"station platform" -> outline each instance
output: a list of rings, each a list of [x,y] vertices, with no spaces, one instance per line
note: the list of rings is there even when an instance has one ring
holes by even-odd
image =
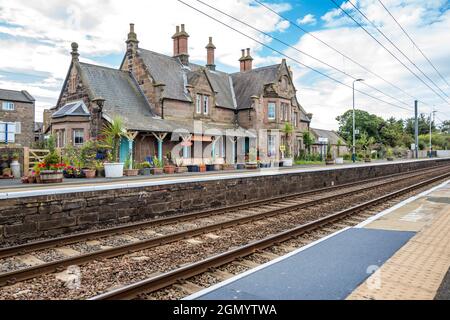
[[[380,213],[355,227],[345,229],[268,263],[197,293],[186,298],[188,300],[332,300],[381,300],[450,299],[450,212],[450,180],[442,184]]]
[[[181,183],[198,182],[202,182],[241,178],[248,178],[262,176],[268,176],[308,172],[335,170],[358,167],[366,167],[408,163],[420,161],[435,161],[438,159],[434,158],[432,159],[386,161],[375,161],[371,163],[363,163],[336,165],[310,165],[287,167],[268,168],[253,170],[216,171],[200,173],[190,173],[169,175],[126,177],[115,179],[97,178],[99,179],[65,179],[63,183],[47,185],[39,184],[21,184],[20,180],[0,180],[0,199],[10,199],[54,194],[52,195],[79,192],[85,192],[111,190],[129,188],[137,188]]]

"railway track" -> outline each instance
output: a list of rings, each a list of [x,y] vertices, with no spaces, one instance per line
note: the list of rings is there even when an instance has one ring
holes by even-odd
[[[371,190],[376,191],[389,186],[393,189],[398,188],[401,183],[406,184],[413,179],[428,175],[435,175],[441,172],[448,172],[448,165],[443,167],[417,171],[412,173],[393,176],[380,182],[379,179],[371,179],[367,181],[320,189],[308,192],[256,202],[250,204],[234,206],[182,216],[176,218],[167,218],[145,223],[128,226],[126,231],[134,231],[140,228],[171,223],[176,224],[182,221],[189,221],[203,217],[210,217],[225,212],[236,212],[244,210],[258,204],[258,212],[247,213],[242,216],[232,214],[230,219],[195,228],[156,237],[146,240],[135,242],[120,246],[105,249],[37,265],[30,267],[0,274],[0,285],[11,284],[33,278],[44,274],[62,270],[68,266],[79,265],[96,260],[124,255],[141,250],[153,248],[202,235],[209,232],[222,230],[237,226],[268,219],[275,216],[288,216],[291,211],[305,210],[312,207],[328,201],[330,205],[343,196],[350,196]],[[81,239],[92,238],[97,235],[106,236],[110,232],[114,234],[123,233],[119,227],[112,230],[103,230],[85,233],[86,237]],[[46,242],[32,243],[30,248],[36,245],[40,248],[58,245],[57,239],[53,239]],[[314,199],[305,199],[306,196],[316,194],[321,196]],[[78,240],[74,240],[69,237],[63,238],[64,243]],[[323,195],[324,189],[332,193],[325,196]],[[273,205],[274,199],[283,205]],[[362,185],[367,183],[371,185],[361,189]],[[25,244],[20,247],[27,252]],[[339,189],[345,187],[349,189],[345,191]],[[79,239],[80,235],[74,235],[75,239]],[[11,256],[11,251],[3,256]],[[402,175],[403,179],[396,179]]]
[[[376,206],[385,203],[433,183],[449,177],[450,173],[446,173],[441,175],[388,194],[341,211],[317,220],[304,224],[291,229],[228,251],[151,278],[146,279],[99,295],[92,298],[89,300],[115,300],[132,299],[150,294],[162,289],[178,284],[178,290],[185,290],[185,294],[192,294],[193,291],[203,289],[200,285],[187,280],[206,273],[212,274],[217,273],[220,280],[232,276],[232,274],[219,270],[219,268],[238,261],[241,261],[240,265],[248,269],[258,265],[258,263],[242,263],[242,259],[249,256],[257,254],[269,260],[278,256],[271,253],[264,253],[265,249],[275,246],[283,246],[284,243],[303,235],[325,228],[328,233],[332,232],[343,227],[342,221],[350,216],[357,215],[362,216],[364,220],[374,212],[362,214],[362,212],[372,209]],[[356,224],[354,220],[348,225]],[[303,240],[302,245],[306,244]],[[333,227],[337,222],[337,226]],[[323,236],[321,233],[319,238]]]

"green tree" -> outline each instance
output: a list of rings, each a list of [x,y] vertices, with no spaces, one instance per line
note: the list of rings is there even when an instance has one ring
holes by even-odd
[[[309,131],[307,131],[303,133],[303,142],[305,145],[306,149],[307,149],[309,154],[311,154],[311,147],[314,142],[314,139]]]
[[[119,158],[120,142],[126,131],[124,127],[122,118],[118,117],[114,117],[110,124],[105,126],[102,131],[104,147],[110,150],[108,156],[110,161],[119,162]]]
[[[428,133],[429,135],[430,121],[429,116],[424,115],[426,114],[421,114],[418,118],[419,135],[427,134]],[[415,118],[410,118],[406,120],[405,128],[405,132],[409,134],[414,137],[415,133]],[[436,131],[436,127],[433,121],[432,126],[432,132]]]
[[[385,125],[385,120],[373,114],[360,110],[355,110],[355,119],[356,129],[358,129],[361,134],[365,132],[369,137],[373,137],[377,141],[381,141],[381,134],[380,136],[381,128]],[[339,123],[339,133],[351,146],[352,142],[353,122],[353,111],[349,110],[342,115],[337,117],[336,119]]]

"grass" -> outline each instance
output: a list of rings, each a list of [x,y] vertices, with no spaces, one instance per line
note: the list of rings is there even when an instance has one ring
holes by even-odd
[[[323,164],[326,162],[318,161],[311,161],[301,160],[297,160],[296,162],[295,160],[295,165],[316,165]]]

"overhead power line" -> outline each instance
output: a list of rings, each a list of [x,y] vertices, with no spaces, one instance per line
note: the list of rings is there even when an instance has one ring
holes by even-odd
[[[336,48],[321,39],[313,33],[307,30],[292,20],[282,15],[273,9],[269,6],[258,0],[252,0],[256,3],[260,5],[273,13],[282,19],[288,22],[306,34],[307,34],[327,47],[353,63],[372,75],[383,81],[413,99],[418,100],[418,99],[395,84],[389,81],[380,75],[371,70]]]
[[[445,78],[438,70],[431,61],[419,47],[416,43],[412,38],[402,26],[383,3],[381,0],[377,0],[381,5],[387,12],[395,22],[398,26],[404,33],[412,43],[422,55],[428,62],[440,77],[447,85],[447,87],[450,87],[450,86],[446,79]]]
[[[364,18],[366,20],[388,41],[391,45],[397,49],[397,51],[401,53],[418,71],[425,77],[444,95],[448,98],[449,98],[447,94],[427,75],[423,72],[421,68],[418,67],[414,61],[413,61],[399,48],[398,47],[381,29],[377,27],[375,23],[370,20],[357,6],[352,3],[352,1],[348,1]]]
[[[269,49],[295,62],[316,73],[348,88],[353,90],[352,86],[351,86],[337,79],[300,61],[287,55],[279,50],[276,49],[249,35],[233,27],[228,24],[221,21],[207,13],[181,0],[176,0],[179,2],[192,9],[213,20],[240,34]],[[413,110],[405,108],[384,100],[365,92],[355,88],[355,91],[360,93],[371,98],[392,106],[398,108],[406,110],[410,112]]]
[[[292,49],[320,63],[325,65],[330,68],[351,78],[355,80],[359,78],[354,76],[326,62],[311,55],[306,52],[299,49],[280,39],[273,36],[268,33],[261,30],[253,26],[248,23],[237,18],[223,11],[200,0],[195,0],[198,2],[226,16],[264,35]],[[406,106],[410,106],[411,105],[369,84],[363,82],[363,84],[372,89],[400,103]]]
[[[393,53],[374,36],[359,22],[357,20],[338,4],[337,4],[335,0],[330,0],[331,2],[335,4],[335,6],[351,19],[373,39],[381,46],[394,58],[401,64],[412,74],[420,81],[425,85],[431,90],[446,103],[448,103],[446,99],[444,98],[434,89],[419,76]]]

